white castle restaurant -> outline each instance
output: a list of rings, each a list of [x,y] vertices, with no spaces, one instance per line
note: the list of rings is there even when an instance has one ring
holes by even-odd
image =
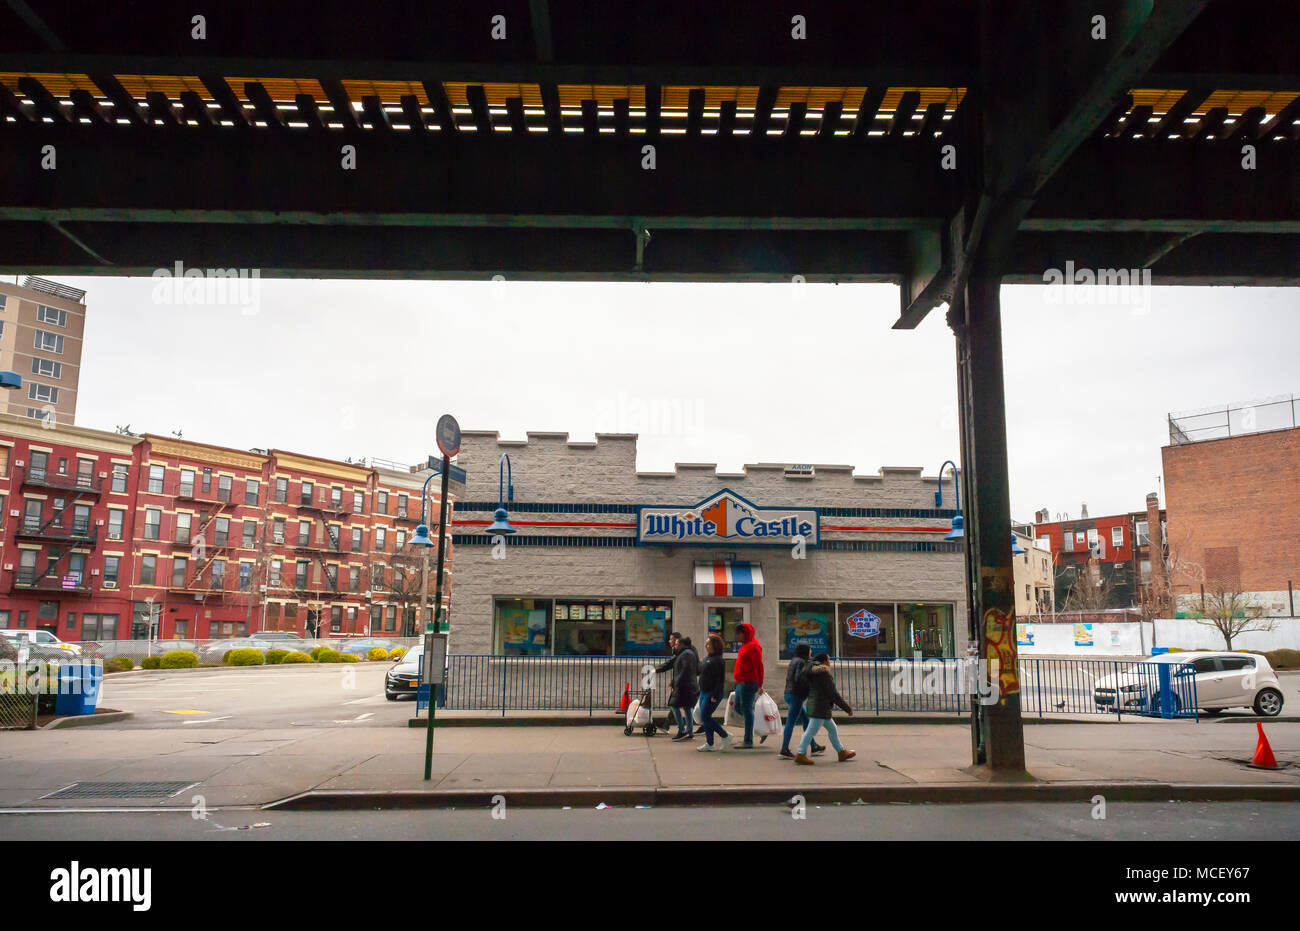
[[[841,657],[961,657],[967,644],[962,543],[944,541],[955,513],[949,476],[941,509],[934,506],[939,479],[915,467],[886,467],[860,476],[848,465],[755,464],[735,473],[720,473],[714,464],[678,463],[672,472],[637,472],[635,434],[597,434],[595,442],[570,442],[567,433],[529,433],[524,441],[502,440],[497,432],[466,431],[457,463],[468,475],[455,504],[450,646],[452,653],[567,657],[664,655],[670,630],[690,636],[702,653],[707,634],[718,632],[733,653],[738,623],[752,623],[764,650],[768,683],[780,699],[785,663],[798,643]],[[501,496],[513,534],[492,539],[487,533]]]

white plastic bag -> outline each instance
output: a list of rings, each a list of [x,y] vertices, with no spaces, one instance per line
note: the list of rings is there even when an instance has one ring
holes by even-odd
[[[644,726],[650,723],[651,715],[648,708],[643,708],[639,699],[631,702],[628,709],[626,719],[626,725],[630,727]]]
[[[783,732],[783,726],[779,709],[774,700],[765,691],[761,691],[755,700],[754,715],[754,734],[758,736],[768,736]]]
[[[724,727],[729,728],[737,727],[744,728],[744,719],[738,707],[737,692],[733,691],[728,698],[726,710],[724,718]]]

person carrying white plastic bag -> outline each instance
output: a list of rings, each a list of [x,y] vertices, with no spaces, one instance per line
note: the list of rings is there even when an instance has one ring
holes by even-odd
[[[766,691],[762,691],[755,700],[754,713],[754,734],[760,736],[760,742],[765,741],[768,736],[783,732],[783,723],[777,704]]]

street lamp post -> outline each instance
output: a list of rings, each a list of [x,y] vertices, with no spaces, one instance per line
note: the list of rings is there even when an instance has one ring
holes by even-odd
[[[501,534],[515,534],[515,529],[508,523],[508,513],[504,505],[507,501],[513,504],[513,488],[511,466],[508,454],[502,453],[499,460],[499,482],[498,507],[494,513],[494,519],[485,532],[490,536]]]

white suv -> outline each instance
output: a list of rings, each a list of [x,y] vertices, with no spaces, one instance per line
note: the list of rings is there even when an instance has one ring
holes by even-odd
[[[1196,705],[1202,713],[1213,716],[1225,709],[1238,707],[1251,708],[1260,716],[1274,717],[1281,713],[1283,701],[1279,680],[1264,656],[1250,653],[1196,651],[1164,654],[1152,657],[1117,674],[1099,678],[1094,685],[1094,700],[1099,711],[1113,709],[1118,698],[1125,710],[1138,712],[1161,705],[1156,665],[1172,665],[1172,704],[1175,711],[1182,711],[1183,700],[1193,693],[1182,684],[1187,676],[1194,676]]]
[[[29,644],[36,644],[43,647],[59,649],[66,651],[71,655],[78,656],[82,655],[83,650],[80,646],[61,641],[54,635],[44,630],[18,630],[8,629],[0,631],[0,636],[6,637],[17,646],[24,641]]]

